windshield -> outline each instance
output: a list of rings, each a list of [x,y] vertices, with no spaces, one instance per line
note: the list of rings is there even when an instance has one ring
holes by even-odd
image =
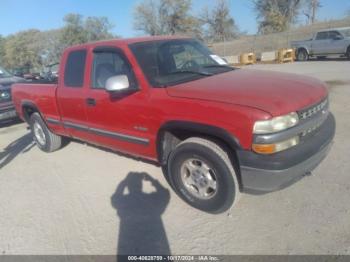
[[[345,29],[347,30],[340,30],[340,33],[345,37],[350,37],[350,29]]]
[[[156,87],[162,87],[190,81],[233,70],[223,59],[215,55],[206,47],[196,40],[190,39],[184,39],[180,40],[166,40],[162,41],[146,42],[132,44],[129,46],[150,83]]]
[[[4,69],[5,68],[0,67],[0,78],[5,78],[12,77],[12,75]]]

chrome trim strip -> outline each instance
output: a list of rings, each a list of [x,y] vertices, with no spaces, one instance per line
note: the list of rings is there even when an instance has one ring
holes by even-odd
[[[134,143],[144,145],[149,145],[149,139],[138,137],[133,136],[105,130],[94,128],[90,128],[84,125],[77,124],[70,122],[64,122],[64,126],[68,128],[71,128],[83,131],[94,133],[94,134],[120,140]]]
[[[73,123],[71,122],[63,122],[64,126],[64,127],[71,128],[83,131],[87,131],[90,129],[87,126]]]
[[[51,118],[47,118],[46,121],[51,124],[60,125],[61,124],[60,120],[55,119]]]
[[[307,121],[303,122],[296,126],[286,130],[277,133],[264,135],[255,135],[254,138],[254,143],[261,144],[270,144],[283,141],[291,138],[301,134],[302,133],[317,125],[321,125],[328,117],[329,115],[328,110],[327,112],[323,114],[323,113],[318,114],[317,116]]]
[[[94,128],[89,128],[89,131],[95,134],[113,138],[116,139],[134,143],[145,145],[148,145],[149,143],[149,139],[142,138],[128,135],[108,131]]]

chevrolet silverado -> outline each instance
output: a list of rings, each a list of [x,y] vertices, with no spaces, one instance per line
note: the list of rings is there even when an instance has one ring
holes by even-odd
[[[64,139],[74,138],[144,159],[152,160],[163,168],[164,174],[174,191],[191,206],[209,213],[219,213],[229,209],[239,198],[240,192],[263,193],[281,189],[302,177],[317,166],[328,153],[335,131],[335,119],[328,109],[329,103],[327,87],[319,80],[298,75],[233,68],[197,40],[179,37],[147,37],[132,39],[123,39],[92,43],[71,47],[64,51],[60,65],[58,83],[36,83],[16,84],[13,88],[13,99],[19,116],[29,123],[37,146],[45,152],[52,152],[60,148]]]

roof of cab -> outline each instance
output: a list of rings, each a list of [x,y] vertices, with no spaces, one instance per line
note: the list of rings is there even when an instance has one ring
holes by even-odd
[[[317,32],[324,32],[335,31],[350,30],[350,27],[343,27],[339,28],[332,28],[320,30]]]
[[[92,47],[104,45],[108,46],[109,45],[117,45],[115,44],[123,45],[127,45],[137,43],[155,41],[169,40],[178,39],[190,39],[190,37],[184,36],[146,36],[144,37],[128,38],[122,39],[124,38],[118,39],[106,40],[93,42],[77,45],[72,46],[68,48],[67,49],[67,50],[71,49],[82,48]]]

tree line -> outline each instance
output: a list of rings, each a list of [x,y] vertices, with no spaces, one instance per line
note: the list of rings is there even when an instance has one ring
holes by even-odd
[[[137,5],[134,11],[134,28],[149,35],[169,35],[180,34],[194,36],[201,39],[216,41],[221,41],[230,40],[236,38],[240,33],[234,19],[230,14],[230,7],[227,0],[216,0],[216,5],[211,9],[206,7],[196,16],[191,13],[192,5],[192,0],[146,0]]]
[[[230,14],[230,6],[228,0],[216,0],[216,5],[210,10],[206,7],[196,16],[192,15],[191,8],[192,0],[145,0],[135,7],[134,18],[134,28],[150,35],[169,34],[175,34],[179,33],[184,34],[194,35],[202,39],[219,42],[234,39],[243,33],[239,31],[234,19]],[[259,34],[264,34],[280,32],[287,30],[303,16],[307,18],[307,24],[311,24],[315,22],[318,9],[322,7],[320,0],[250,0],[246,2],[251,4],[254,11],[255,11]]]
[[[262,34],[266,34],[280,32],[287,30],[300,19],[301,15],[307,17],[307,24],[313,24],[316,20],[316,16],[318,9],[322,7],[320,0],[253,0],[254,8],[257,15],[258,28],[258,32]]]
[[[89,17],[85,18],[78,14],[69,14],[64,17],[64,26],[59,29],[45,31],[41,31],[34,29],[19,32],[4,38],[0,36],[0,62],[4,67],[13,69],[18,68],[29,68],[39,70],[45,66],[58,62],[62,52],[66,47],[77,44],[116,37],[109,31],[114,27],[106,17]]]
[[[172,35],[179,34],[193,36],[208,42],[219,42],[232,40],[243,34],[239,29],[231,13],[229,0],[216,0],[212,8],[205,7],[195,15],[192,9],[192,0],[144,0],[135,7],[133,15],[134,21],[133,28],[143,34],[152,35]],[[0,36],[0,63],[7,68],[34,68],[38,70],[47,65],[58,62],[62,51],[69,46],[93,41],[114,38],[118,37],[111,32],[114,26],[106,17],[84,17],[78,14],[68,14],[63,19],[64,23],[63,27],[55,30],[41,31],[34,29],[24,31],[5,37]],[[259,34],[265,34],[284,31],[297,22],[297,18],[301,16],[306,17],[309,24],[315,22],[317,11],[321,6],[320,0],[250,0],[253,10],[255,11]]]

